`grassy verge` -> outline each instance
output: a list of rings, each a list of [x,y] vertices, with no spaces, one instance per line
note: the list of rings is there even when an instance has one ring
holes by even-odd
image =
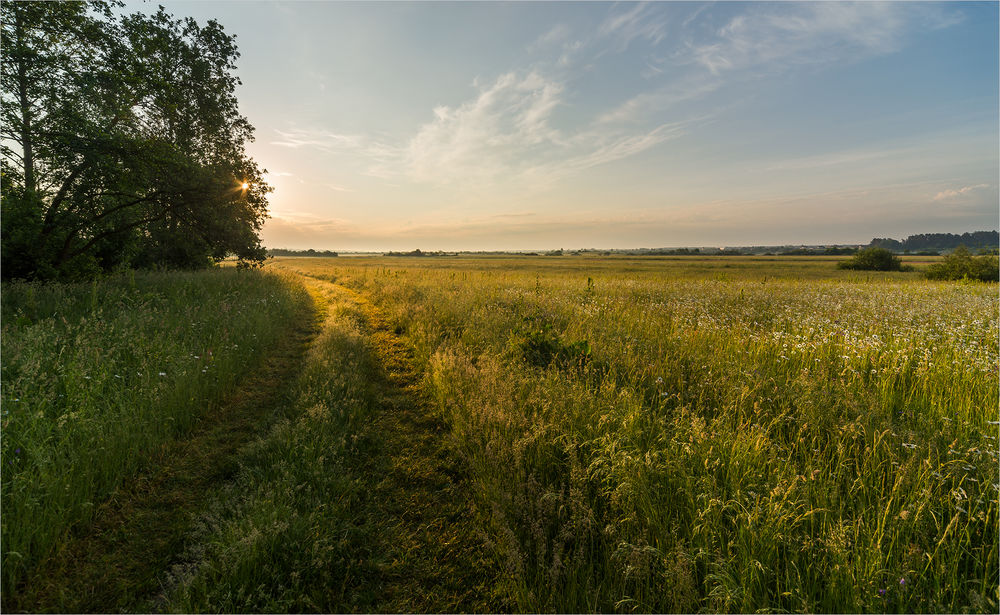
[[[273,274],[232,270],[217,270],[197,273],[135,274],[86,285],[5,285],[3,290],[2,373],[2,495],[3,593],[5,606],[18,595],[18,583],[65,538],[69,529],[89,521],[103,501],[130,476],[147,467],[161,447],[189,431],[198,419],[211,411],[297,322],[308,317],[311,301],[306,291]]]

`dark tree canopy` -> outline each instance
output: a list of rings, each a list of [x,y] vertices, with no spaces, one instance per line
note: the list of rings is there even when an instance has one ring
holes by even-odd
[[[869,245],[873,247],[884,248],[896,252],[910,251],[911,252],[952,250],[960,246],[975,249],[985,249],[996,248],[1000,242],[1000,234],[996,231],[977,231],[959,234],[947,233],[930,233],[911,235],[901,241],[889,238],[874,238]]]
[[[875,271],[900,271],[904,270],[901,260],[890,251],[884,248],[876,247],[871,247],[860,250],[850,259],[846,261],[842,261],[837,264],[837,269]]]
[[[2,274],[4,278],[72,279],[129,266],[199,267],[233,254],[245,262],[260,262],[266,255],[258,236],[267,214],[265,172],[245,153],[245,143],[253,139],[253,128],[239,112],[234,89],[240,83],[234,72],[238,52],[234,40],[215,20],[201,26],[192,19],[174,19],[161,8],[153,15],[115,16],[108,2],[6,2],[2,7],[3,54],[0,69],[2,187]]]

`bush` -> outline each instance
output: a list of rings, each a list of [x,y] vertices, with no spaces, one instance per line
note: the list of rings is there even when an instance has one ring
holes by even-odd
[[[521,346],[524,359],[529,365],[544,368],[551,364],[556,363],[561,366],[584,365],[590,360],[591,348],[588,340],[582,340],[570,343],[562,340],[552,329],[552,324],[547,324],[539,329],[528,333]]]
[[[985,255],[973,257],[964,246],[960,246],[940,262],[932,265],[926,270],[925,274],[928,279],[939,280],[953,280],[966,279],[987,282],[997,282],[1000,278],[1000,261],[996,255]]]
[[[884,248],[874,247],[859,250],[850,260],[842,261],[837,264],[837,269],[876,271],[907,271],[913,269],[908,267],[904,268],[901,260],[890,251]]]

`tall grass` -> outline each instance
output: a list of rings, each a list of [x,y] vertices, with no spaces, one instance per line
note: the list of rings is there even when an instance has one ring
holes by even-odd
[[[0,442],[2,497],[3,592],[9,595],[26,570],[47,554],[69,528],[90,518],[95,509],[121,482],[146,464],[159,446],[189,429],[238,383],[243,373],[255,366],[269,347],[312,308],[307,292],[274,273],[225,269],[202,272],[130,274],[100,282],[68,285],[5,284],[3,288],[2,341],[2,438]]]
[[[996,611],[998,594],[998,302],[995,286],[942,284],[884,277],[801,281],[746,274],[737,279],[651,268],[634,272],[570,268],[554,272],[546,265],[509,272],[469,267],[368,263],[360,260],[334,266],[291,261],[289,266],[366,291],[393,317],[415,346],[428,389],[473,469],[475,488],[496,553],[508,570],[502,584],[521,610],[756,611]]]
[[[380,369],[360,326],[364,317],[348,293],[326,286],[314,289],[329,304],[323,328],[307,355],[287,403],[276,409],[282,416],[273,429],[240,453],[236,478],[211,500],[208,510],[200,516],[187,552],[168,580],[164,596],[154,609],[172,612],[341,612],[363,610],[377,598],[376,576],[379,557],[375,525],[381,520],[367,518],[363,475],[380,462],[380,440],[369,427],[379,399],[376,387],[383,383]]]

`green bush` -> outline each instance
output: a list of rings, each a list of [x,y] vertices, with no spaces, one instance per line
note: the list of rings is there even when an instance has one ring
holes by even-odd
[[[884,248],[872,247],[861,250],[848,260],[837,263],[837,269],[876,271],[905,271],[912,270],[912,268],[904,267],[901,260],[890,251]]]
[[[529,332],[522,343],[522,350],[525,361],[530,365],[537,367],[546,367],[554,362],[562,366],[579,365],[584,365],[590,360],[591,348],[587,340],[576,341],[571,343],[562,340],[552,329],[552,324],[547,324],[539,329]]]
[[[974,258],[964,246],[960,246],[940,262],[932,265],[926,270],[925,274],[928,279],[941,280],[952,280],[967,279],[987,282],[1000,280],[1000,261],[996,255],[983,254]]]

